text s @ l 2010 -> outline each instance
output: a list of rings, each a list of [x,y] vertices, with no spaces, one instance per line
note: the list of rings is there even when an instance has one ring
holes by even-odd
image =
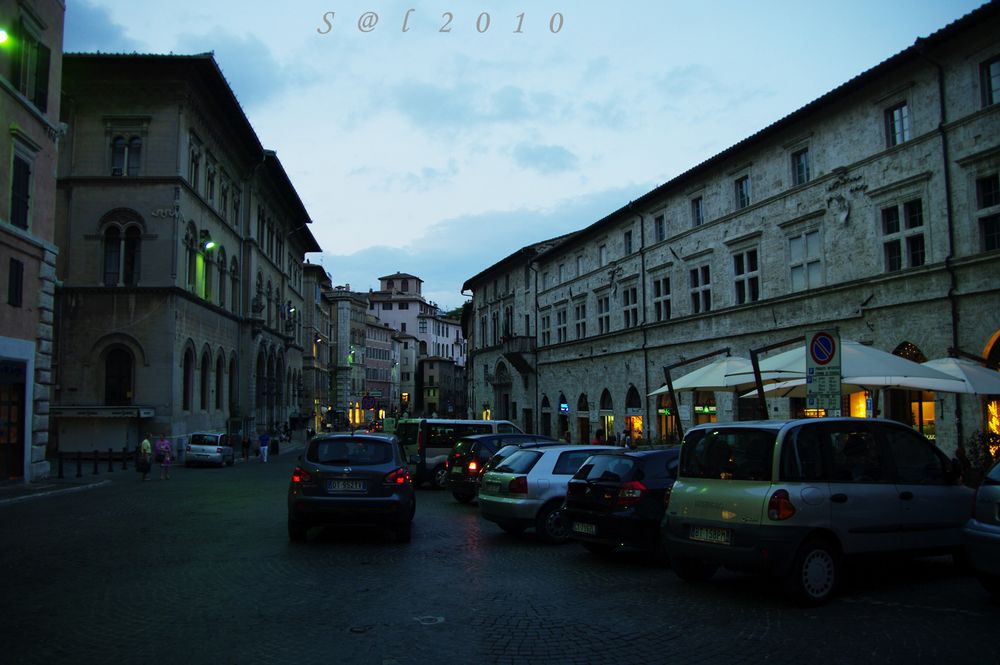
[[[552,34],[559,34],[564,27],[565,19],[561,12],[555,12],[547,17],[539,15],[536,20],[532,20],[523,12],[503,18],[495,18],[488,12],[483,11],[476,15],[472,13],[457,16],[449,11],[441,13],[436,31],[440,33],[450,33],[454,31],[473,31],[483,34],[493,30],[503,30],[515,34],[523,34],[529,30],[547,30]],[[321,20],[322,24],[316,28],[316,32],[321,35],[331,34],[341,26],[364,33],[370,33],[377,29],[383,18],[375,11],[366,11],[359,15],[355,21],[353,17],[339,18],[334,10],[322,13]],[[400,32],[406,33],[412,31],[418,10],[411,8],[395,18]],[[384,22],[388,25],[385,29],[393,29],[390,22],[396,22],[387,17]]]

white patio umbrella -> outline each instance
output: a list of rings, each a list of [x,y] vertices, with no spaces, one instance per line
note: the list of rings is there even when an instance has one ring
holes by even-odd
[[[961,391],[951,391],[983,395],[1000,395],[1000,372],[990,369],[972,361],[961,358],[946,357],[928,361],[921,364],[961,380],[965,389]]]
[[[865,388],[899,388],[948,392],[966,392],[962,381],[946,373],[887,352],[849,340],[842,340],[840,347],[842,383]],[[759,364],[761,372],[771,375],[783,374],[792,381],[799,380],[804,384],[806,373],[806,347],[803,345],[762,360]]]
[[[745,358],[734,356],[727,356],[716,360],[704,366],[672,380],[674,391],[687,390],[726,391],[754,386],[754,379],[751,361]],[[663,386],[648,394],[654,396],[668,392],[668,386]],[[777,374],[769,374],[764,380],[774,380],[778,378]]]

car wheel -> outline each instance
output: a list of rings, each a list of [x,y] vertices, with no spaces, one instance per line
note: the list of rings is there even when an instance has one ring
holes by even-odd
[[[718,569],[717,565],[704,562],[699,560],[687,558],[679,558],[670,560],[670,565],[679,578],[686,582],[700,582],[708,580],[715,574]]]
[[[306,540],[307,534],[309,528],[307,524],[288,518],[288,533],[290,541],[295,542],[301,542]]]
[[[560,504],[553,502],[543,508],[536,519],[536,531],[538,536],[543,542],[550,543],[558,543],[565,542],[568,538],[568,533],[566,521],[564,517],[564,512]]]
[[[435,468],[432,473],[432,485],[434,489],[441,490],[445,489],[447,485],[447,470],[443,465]]]
[[[398,525],[394,528],[394,533],[396,541],[400,543],[407,543],[411,542],[412,536],[412,522],[406,522],[406,523]]]
[[[791,569],[784,579],[785,590],[795,601],[807,606],[816,606],[828,602],[833,596],[840,581],[841,569],[841,558],[838,549],[829,541],[821,539],[807,540],[798,550]]]
[[[981,585],[996,598],[1000,601],[1000,576],[996,575],[992,575],[985,573],[979,573],[977,577]]]
[[[506,533],[517,536],[523,533],[526,527],[515,524],[509,523],[498,523],[498,526]]]
[[[597,555],[604,556],[608,555],[615,549],[614,545],[604,543],[584,542],[581,544],[590,552]]]
[[[469,503],[475,499],[475,494],[471,493],[453,492],[453,497],[458,501],[462,503]]]

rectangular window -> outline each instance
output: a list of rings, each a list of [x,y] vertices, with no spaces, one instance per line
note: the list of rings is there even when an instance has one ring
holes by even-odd
[[[749,176],[743,176],[735,180],[734,184],[735,204],[737,209],[742,209],[748,206],[751,200],[750,185]]]
[[[607,265],[607,249],[606,245],[599,245],[599,266],[602,267]]]
[[[789,262],[791,287],[793,291],[799,291],[820,286],[822,282],[822,268],[820,239],[819,230],[805,232],[800,235],[789,238]]]
[[[691,200],[691,213],[693,226],[701,226],[704,222],[703,199],[699,196]]]
[[[656,321],[665,321],[670,319],[671,313],[671,292],[670,277],[661,277],[653,280],[653,295],[654,313]]]
[[[394,305],[390,302],[384,302],[382,308],[385,311],[392,310]]]
[[[583,256],[576,256],[576,276],[579,277],[584,273],[584,269]]]
[[[633,252],[632,231],[627,229],[624,234],[624,251],[627,256]]]
[[[631,286],[623,289],[622,294],[623,322],[624,328],[632,328],[638,326],[638,311],[637,290],[637,286]]]
[[[11,184],[10,222],[15,226],[27,230],[29,223],[30,198],[32,174],[31,163],[20,154],[15,153],[13,160],[13,170]]]
[[[9,265],[8,290],[8,304],[15,307],[21,307],[23,303],[23,263],[17,259],[11,258]]]
[[[907,103],[903,102],[885,110],[885,120],[886,142],[887,147],[898,145],[910,139],[910,130],[908,108]]]
[[[397,304],[397,309],[402,310],[408,310],[409,306],[409,302],[401,302]]]
[[[993,206],[1000,205],[1000,174],[996,173],[976,180],[977,200],[977,205],[979,209],[989,208]]]
[[[586,302],[581,302],[574,305],[576,339],[582,339],[586,337]]]
[[[655,241],[658,242],[665,240],[665,219],[663,215],[659,215],[654,218],[654,233]]]
[[[549,277],[549,273],[546,271],[542,273],[541,282],[541,287],[543,290],[548,288]]]
[[[733,255],[736,303],[743,304],[759,301],[759,274],[757,249],[753,249]]]
[[[611,332],[610,321],[610,296],[606,295],[597,297],[598,311],[598,320],[599,334],[605,334]]]
[[[982,100],[983,106],[988,106],[1000,101],[1000,56],[991,59],[981,64],[980,69]]]
[[[551,340],[550,325],[550,315],[545,315],[541,317],[541,342],[543,346],[550,344]]]
[[[710,266],[706,265],[690,270],[690,290],[692,309],[693,314],[711,311],[711,295]]]
[[[568,314],[566,309],[561,309],[556,312],[556,323],[557,343],[564,343],[568,340],[567,333],[567,320]]]
[[[1000,249],[1000,214],[996,214],[980,218],[980,226],[983,251],[994,251]]]
[[[34,23],[29,27],[28,19],[23,17],[13,30],[13,39],[9,40],[12,52],[12,85],[43,112],[47,111],[50,61],[50,49],[39,40]]]
[[[801,185],[807,183],[810,179],[810,169],[809,154],[808,147],[794,152],[791,157],[792,165],[792,173],[793,185]]]
[[[560,263],[557,269],[557,279],[558,279],[557,283],[560,284],[564,283],[565,277],[564,264]]]
[[[914,199],[903,203],[902,206],[895,205],[881,209],[881,218],[883,237],[883,250],[886,273],[900,270],[904,267],[918,267],[926,264],[925,243],[923,228],[922,199]]]

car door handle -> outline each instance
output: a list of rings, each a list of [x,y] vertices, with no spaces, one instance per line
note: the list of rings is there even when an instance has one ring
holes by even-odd
[[[901,500],[908,501],[912,500],[914,497],[913,493],[909,491],[904,491],[899,494],[899,497]]]
[[[838,493],[831,495],[830,500],[835,503],[846,503],[848,499],[847,495],[843,493]]]

